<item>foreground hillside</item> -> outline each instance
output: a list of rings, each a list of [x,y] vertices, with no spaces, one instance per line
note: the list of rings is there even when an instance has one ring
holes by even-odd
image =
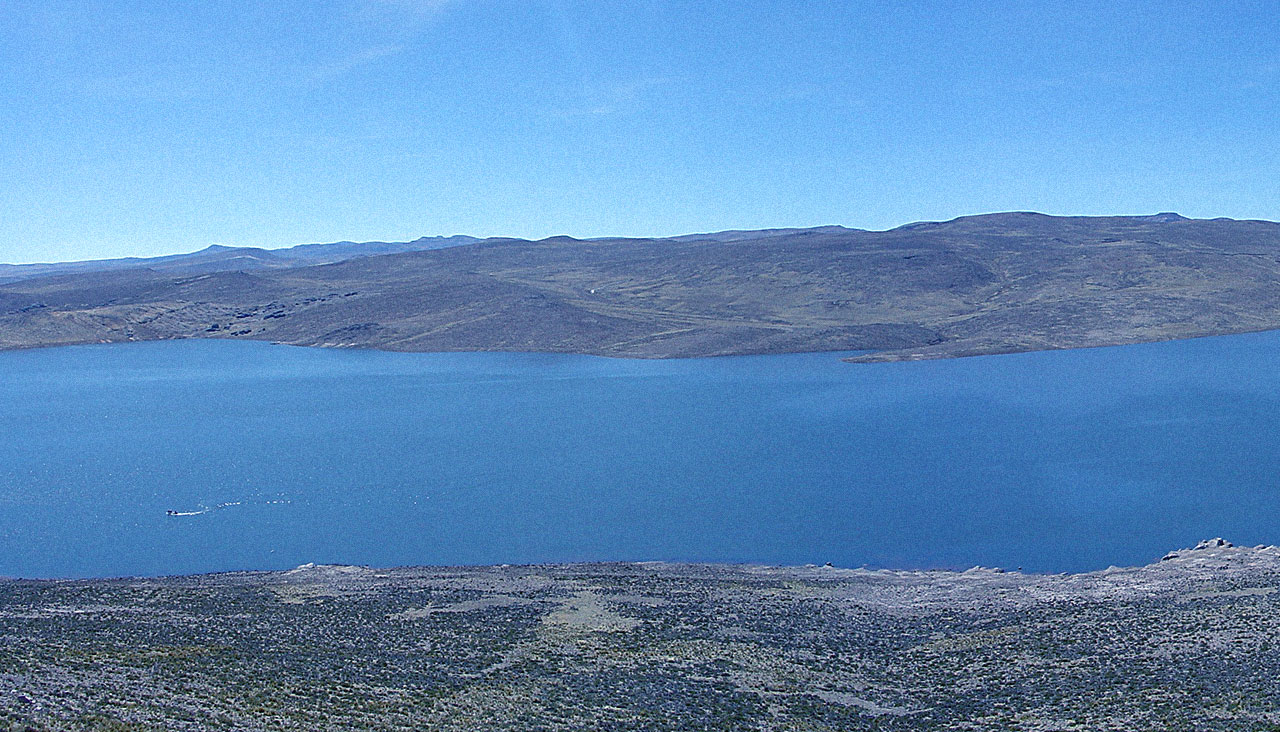
[[[1215,539],[1146,567],[1050,577],[976,569],[961,573],[641,564],[378,570],[313,565],[286,572],[127,580],[0,582],[0,729],[207,730],[609,729],[614,730],[1275,730],[1280,715],[1280,548],[1237,548]]]
[[[669,357],[827,350],[877,350],[869,359],[924,358],[1127,343],[1280,328],[1280,224],[1259,221],[1189,220],[1170,214],[1149,217],[1059,218],[1035,214],[992,214],[872,233],[835,227],[658,239],[576,240],[562,237],[538,241],[491,239],[431,250],[349,258],[319,266],[304,257],[262,259],[222,249],[194,260],[35,277],[0,285],[0,348],[180,338],[242,338],[304,345],[418,351],[479,350],[556,351],[639,357]],[[336,256],[353,257],[356,245],[346,245]]]

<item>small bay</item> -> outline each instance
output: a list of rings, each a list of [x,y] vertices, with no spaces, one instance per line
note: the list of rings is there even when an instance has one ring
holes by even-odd
[[[1072,571],[1150,562],[1167,550],[1220,534],[1239,543],[1280,543],[1280,333],[1271,332],[1141,345],[908,363],[850,364],[831,353],[656,361],[518,353],[397,353],[308,349],[229,341],[186,341],[58,348],[0,353],[0,575],[34,577],[149,575],[291,567],[305,562],[389,565],[668,560],[889,567],[1023,566],[1027,571]]]

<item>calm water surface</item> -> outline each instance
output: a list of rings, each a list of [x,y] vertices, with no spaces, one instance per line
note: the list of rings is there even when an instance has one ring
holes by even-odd
[[[64,348],[0,354],[0,575],[39,577],[156,574],[291,567],[308,561],[388,565],[656,559],[917,567],[991,565],[1057,572],[1145,562],[1202,538],[1221,535],[1240,543],[1280,543],[1280,334],[1267,333],[1146,345],[901,364],[850,365],[831,353],[651,362],[530,354],[405,354],[301,349],[254,343],[199,341]]]

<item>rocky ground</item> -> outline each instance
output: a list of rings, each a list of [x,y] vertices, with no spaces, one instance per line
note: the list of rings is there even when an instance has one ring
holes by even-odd
[[[1238,548],[1216,539],[1147,566],[1073,575],[1033,575],[978,568],[960,573],[658,564],[623,564],[374,570],[360,567],[309,566],[283,573],[243,573],[156,579],[0,582],[0,729],[75,730],[509,729],[830,730],[1280,730],[1280,547]]]

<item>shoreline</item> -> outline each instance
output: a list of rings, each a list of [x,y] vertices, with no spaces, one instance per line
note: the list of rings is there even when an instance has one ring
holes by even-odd
[[[839,360],[853,364],[906,363],[963,359],[995,356],[1136,346],[1275,332],[1280,328],[1264,327],[1246,329],[1133,339],[1102,339],[1080,343],[1015,346],[995,343],[982,347],[967,345],[962,342],[943,343],[924,349],[776,349],[669,354],[657,353],[620,353],[602,349],[586,350],[551,349],[539,350],[512,348],[462,348],[411,350],[372,344],[339,344],[296,342],[269,339],[190,336],[118,340],[87,340],[67,342],[18,344],[0,344],[0,354],[73,347],[125,345],[135,343],[210,342],[260,343],[277,346],[338,351],[361,351],[410,354],[490,353],[581,356],[633,361],[674,361],[810,354],[846,354]]]
[[[1172,550],[1148,563],[1082,571],[1038,572],[994,566],[975,565],[966,569],[948,568],[841,567],[830,564],[779,565],[753,562],[709,562],[654,560],[627,560],[527,563],[411,565],[377,566],[354,564],[308,562],[288,569],[239,569],[159,575],[116,575],[92,577],[29,577],[0,575],[0,583],[73,584],[198,581],[271,580],[309,571],[370,575],[423,574],[458,572],[474,573],[575,572],[595,570],[610,571],[652,571],[672,574],[687,573],[712,573],[790,576],[809,578],[845,579],[858,577],[931,578],[955,578],[981,576],[1003,576],[1028,579],[1085,578],[1121,572],[1139,572],[1180,559],[1204,559],[1212,551],[1219,557],[1228,554],[1274,557],[1280,562],[1280,545],[1238,546],[1221,538],[1200,541],[1196,546]]]

